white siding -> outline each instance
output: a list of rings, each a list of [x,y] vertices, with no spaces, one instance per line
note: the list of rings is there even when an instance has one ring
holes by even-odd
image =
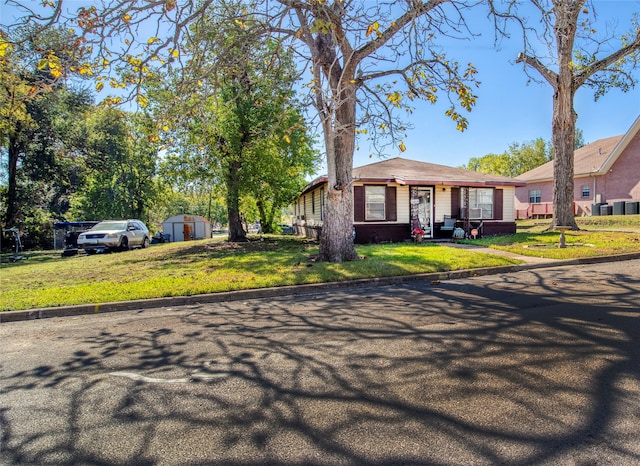
[[[312,192],[309,192],[299,198],[294,205],[294,215],[293,222],[295,225],[308,226],[322,226],[321,201],[321,196],[326,191],[323,187],[319,187]],[[314,199],[315,201],[315,210],[314,207]]]
[[[503,189],[503,221],[507,222],[511,222],[515,221],[515,187],[511,186],[504,186]]]
[[[306,194],[307,213],[306,220],[306,224],[311,226],[322,225],[321,216],[321,193],[325,190],[318,188],[311,192]]]
[[[396,192],[397,202],[397,223],[410,223],[410,190],[408,186],[397,186]]]
[[[458,215],[458,213],[451,213],[451,187],[437,186],[435,188],[435,207],[436,205],[435,221],[440,222],[444,221],[444,215]],[[503,217],[502,221],[509,222],[515,221],[515,187],[511,186],[507,186],[497,189],[503,189]]]
[[[434,204],[435,208],[434,221],[437,222],[444,222],[444,215],[451,215],[451,188],[443,186],[435,186],[434,193]]]

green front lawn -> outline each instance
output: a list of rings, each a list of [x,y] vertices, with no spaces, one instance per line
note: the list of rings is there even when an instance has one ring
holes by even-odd
[[[172,296],[193,295],[237,290],[394,276],[515,264],[520,261],[483,252],[471,251],[448,247],[447,244],[407,243],[358,246],[357,250],[364,260],[338,264],[313,262],[318,245],[303,238],[288,236],[265,236],[243,244],[231,244],[219,239],[157,245],[145,250],[138,250],[122,253],[62,258],[59,251],[27,252],[28,260],[10,264],[7,253],[0,258],[0,310],[13,310]],[[640,215],[619,217],[596,217],[577,219],[581,231],[565,233],[568,248],[558,249],[559,232],[546,231],[551,221],[536,220],[518,223],[518,234],[483,238],[466,242],[524,255],[560,259],[640,252]]]
[[[558,247],[560,235],[559,231],[547,231],[551,224],[551,220],[530,220],[518,222],[516,235],[490,236],[474,240],[463,241],[466,243],[479,245],[527,256],[542,257],[557,259],[567,259],[608,255],[636,252],[640,252],[640,215],[628,216],[585,217],[576,219],[580,231],[565,231],[566,248],[562,249]]]
[[[233,244],[218,240],[208,240],[157,245],[145,250],[137,250],[121,253],[61,258],[59,252],[52,251],[28,253],[29,259],[12,264],[8,262],[8,256],[4,255],[0,275],[0,310],[12,310],[172,296],[191,295],[257,288],[382,277],[516,264],[516,260],[432,244],[387,244],[359,246],[357,251],[367,259],[339,264],[314,262],[312,258],[317,252],[317,245],[300,238],[289,236],[271,236],[241,244]]]

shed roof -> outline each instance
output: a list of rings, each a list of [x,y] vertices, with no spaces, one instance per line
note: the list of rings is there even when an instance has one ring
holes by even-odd
[[[201,216],[197,215],[184,214],[180,214],[169,218],[162,223],[180,223],[187,222],[191,223],[196,222],[211,223],[207,219]]]

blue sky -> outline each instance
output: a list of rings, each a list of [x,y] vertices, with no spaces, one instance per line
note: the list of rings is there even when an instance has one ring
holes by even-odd
[[[551,141],[552,87],[546,83],[529,82],[521,64],[515,64],[515,60],[522,47],[516,33],[512,40],[503,42],[499,51],[494,50],[492,31],[485,29],[488,33],[472,42],[452,42],[447,50],[448,57],[461,63],[472,62],[479,71],[478,78],[482,84],[477,91],[478,103],[471,113],[466,114],[470,124],[468,129],[462,133],[455,129],[455,125],[444,114],[445,107],[435,107],[425,103],[416,109],[411,119],[414,128],[404,141],[407,148],[403,154],[398,151],[387,155],[451,166],[459,166],[467,163],[471,157],[478,157],[491,153],[503,153],[512,142],[523,143],[541,137],[545,140]],[[578,115],[577,127],[582,130],[585,142],[589,143],[600,139],[625,133],[640,114],[640,82],[632,91],[624,93],[614,88],[595,103],[592,91],[586,88],[578,90],[575,101],[575,108]],[[601,19],[616,19],[620,33],[628,30],[629,20],[634,12],[640,12],[640,0],[602,0],[594,2],[595,10]],[[354,167],[380,160],[375,156],[369,157],[370,150],[363,144],[354,157]],[[477,23],[471,25],[476,31],[488,23],[479,13]],[[640,69],[636,73],[636,80],[640,81]]]

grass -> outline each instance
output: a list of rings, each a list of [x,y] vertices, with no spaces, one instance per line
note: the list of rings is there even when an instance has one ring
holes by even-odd
[[[419,244],[405,243],[358,246],[358,252],[365,260],[337,264],[315,262],[311,260],[317,252],[317,245],[302,238],[290,236],[265,236],[261,242],[257,236],[249,243],[231,244],[220,239],[156,245],[148,249],[122,253],[62,258],[59,251],[28,252],[28,260],[10,263],[6,254],[0,257],[0,311],[187,295],[269,287],[327,282],[497,266],[519,263],[514,259],[427,243]],[[488,237],[466,242],[524,255],[560,259],[640,252],[640,215],[619,217],[609,216],[576,219],[582,231],[565,233],[568,248],[558,249],[559,232],[546,231],[551,222],[542,220],[519,222],[516,235]]]
[[[589,257],[636,252],[640,252],[640,215],[632,216],[612,216],[576,218],[580,231],[565,231],[565,239],[567,247],[562,249],[558,247],[560,235],[558,231],[546,231],[551,224],[551,220],[530,220],[518,222],[516,234],[503,236],[491,236],[465,242],[484,246],[527,256],[542,257],[561,260],[584,257]]]
[[[157,245],[145,250],[138,250],[122,253],[61,258],[59,252],[49,251],[28,253],[28,260],[10,264],[5,254],[0,271],[0,310],[13,310],[172,296],[191,295],[246,289],[348,280],[497,266],[518,263],[518,260],[431,244],[390,244],[358,246],[358,252],[367,259],[339,264],[313,262],[312,258],[317,252],[317,245],[293,236],[275,236],[236,245],[218,240],[211,240]]]

